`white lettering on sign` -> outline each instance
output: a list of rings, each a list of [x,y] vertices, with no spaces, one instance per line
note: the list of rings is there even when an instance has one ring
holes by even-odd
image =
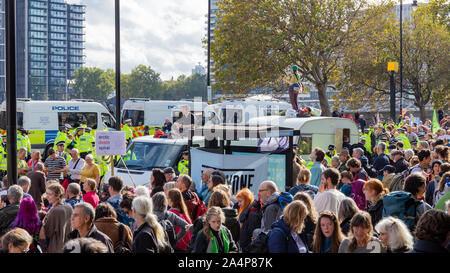
[[[126,138],[125,132],[116,132],[96,131],[95,134],[96,142],[95,140],[96,146],[96,154],[101,156],[116,155],[126,155]]]

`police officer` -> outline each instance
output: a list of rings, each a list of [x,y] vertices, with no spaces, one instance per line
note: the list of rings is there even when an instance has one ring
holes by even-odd
[[[55,142],[54,148],[56,151],[57,147],[57,143],[61,142],[62,141],[66,142],[67,141],[69,130],[73,127],[69,124],[65,124],[64,126],[59,129],[61,130],[57,133],[54,144]]]
[[[178,168],[179,174],[189,174],[189,151],[184,151],[182,154],[182,158],[178,164]]]
[[[2,136],[2,142],[0,145],[0,174],[1,180],[7,173],[7,160],[6,143],[7,139],[6,134]]]
[[[337,152],[335,150],[335,145],[331,144],[328,147],[328,151],[325,156],[325,158],[327,161],[329,166],[331,166],[331,159],[333,156],[337,156]]]
[[[69,153],[65,152],[65,140],[61,140],[63,141],[59,141],[56,145],[57,145],[57,150],[56,154],[61,157],[65,159],[67,163],[68,161],[69,163],[69,159],[70,161],[72,157],[71,156]]]
[[[77,148],[78,149],[80,153],[80,157],[84,159],[86,156],[92,152],[92,142],[95,142],[90,134],[86,132],[87,127],[82,126],[78,128],[77,136],[75,148]]]
[[[133,132],[131,128],[130,128],[132,125],[132,120],[130,119],[128,119],[124,121],[125,123],[122,129],[122,131],[125,131],[126,133],[126,140],[128,144],[130,143],[133,138]]]
[[[21,127],[17,132],[17,152],[20,148],[24,148],[28,150],[27,148],[28,144],[26,137],[24,135],[24,131]]]
[[[409,140],[406,136],[405,134],[406,130],[404,128],[400,128],[398,129],[399,133],[395,139],[396,139],[403,142],[405,151],[407,149],[411,149],[411,145]]]

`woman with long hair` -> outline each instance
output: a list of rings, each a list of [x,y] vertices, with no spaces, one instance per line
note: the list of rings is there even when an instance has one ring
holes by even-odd
[[[189,213],[183,199],[182,194],[180,190],[175,188],[168,191],[168,204],[171,209],[169,210],[177,215],[184,220],[189,224],[193,224],[189,216]],[[187,232],[178,242],[176,249],[177,252],[185,252],[187,249],[192,236],[191,232]],[[176,236],[181,232],[181,228],[177,226],[174,226]]]
[[[309,213],[305,204],[301,201],[295,200],[285,207],[282,217],[272,224],[272,229],[268,236],[268,247],[269,253],[309,253],[310,246],[308,245],[306,236],[302,233],[304,220]]]
[[[312,251],[315,253],[338,253],[339,247],[344,238],[339,225],[338,220],[336,216],[333,212],[329,211],[325,211],[320,214],[317,223],[312,246]]]
[[[303,202],[306,206],[308,211],[308,214],[305,219],[304,224],[304,228],[302,232],[302,233],[306,234],[307,241],[308,245],[312,245],[313,240],[316,227],[317,219],[316,210],[314,206],[313,200],[309,194],[305,192],[297,192],[294,197],[294,200],[298,200]]]
[[[239,242],[243,253],[248,253],[248,247],[251,243],[254,230],[261,227],[261,221],[262,217],[261,204],[259,200],[255,200],[253,193],[247,188],[244,188],[237,193],[236,197],[239,208],[238,214],[239,216],[239,222],[241,223],[240,236]]]
[[[351,198],[348,197],[341,201],[338,212],[338,218],[340,225],[341,230],[344,235],[346,236],[350,230],[350,222],[353,216],[359,211],[360,211],[355,201]]]
[[[201,232],[197,235],[192,252],[193,253],[236,253],[238,249],[234,241],[230,231],[223,225],[225,221],[225,216],[221,208],[217,207],[210,207],[204,216],[205,220],[205,224]]]
[[[384,246],[387,247],[387,253],[404,253],[409,251],[413,249],[414,239],[407,226],[400,219],[392,217],[386,217],[381,220],[375,227],[375,229],[379,235],[379,238]]]
[[[21,228],[27,231],[33,238],[33,242],[30,246],[30,251],[37,253],[41,251],[38,247],[39,233],[41,227],[41,223],[37,209],[36,205],[33,199],[28,197],[23,199],[20,206],[16,219],[12,222],[11,228]]]
[[[153,207],[151,199],[143,196],[133,198],[132,205],[132,213],[137,225],[137,229],[134,233],[133,236],[132,253],[156,253],[173,252],[167,238],[167,234],[163,228],[159,223],[156,216],[152,213]]]
[[[163,170],[156,168],[152,170],[151,179],[150,177],[151,191],[151,197],[155,194],[159,192],[164,192],[164,184],[166,183],[166,179]]]
[[[366,199],[370,202],[368,206],[367,211],[371,216],[372,223],[375,225],[382,219],[383,205],[383,199],[385,195],[389,193],[389,190],[385,188],[380,180],[372,178],[370,179],[364,184],[363,189]]]
[[[35,168],[38,163],[43,163],[42,160],[42,156],[40,151],[34,151],[33,153],[32,151],[31,157],[27,163],[28,163],[28,167],[30,168],[30,171],[35,171]]]
[[[349,237],[343,240],[339,248],[339,253],[386,253],[386,250],[379,239],[373,236],[373,229],[372,222],[370,214],[364,211],[360,211],[354,215],[351,221],[350,228]]]
[[[220,207],[224,213],[225,219],[224,225],[230,230],[232,235],[235,242],[240,239],[240,230],[241,228],[238,216],[238,211],[230,206],[229,193],[223,190],[216,187],[211,195],[209,200],[208,207]]]

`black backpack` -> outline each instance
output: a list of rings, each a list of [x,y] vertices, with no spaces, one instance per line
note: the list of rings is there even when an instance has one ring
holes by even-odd
[[[269,253],[268,245],[268,241],[270,234],[271,230],[266,232],[264,231],[258,234],[258,235],[250,244],[248,248],[250,254],[251,253]],[[280,230],[283,234],[285,234],[283,230],[277,227],[277,228],[274,229]],[[286,238],[288,238],[287,235]]]
[[[114,250],[114,253],[131,253],[131,247],[128,242],[124,242],[123,240],[124,226],[125,225],[121,224],[119,226],[119,240],[117,243],[117,245]]]
[[[166,219],[163,219],[159,220],[159,222],[165,231],[166,231],[170,245],[173,249],[175,249],[177,244],[176,235],[173,224],[169,220],[165,218]],[[166,213],[165,216],[166,217]]]

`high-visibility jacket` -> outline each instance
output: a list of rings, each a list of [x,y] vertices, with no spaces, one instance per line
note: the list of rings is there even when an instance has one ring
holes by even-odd
[[[22,134],[18,133],[17,134],[17,150],[21,149],[19,148],[23,148],[27,149],[27,140]]]
[[[99,166],[100,172],[100,176],[104,176],[108,171],[109,164],[110,162],[110,157],[108,156],[95,156],[94,158],[94,162]]]
[[[411,145],[409,140],[405,135],[401,133],[402,134],[400,134],[395,138],[398,140],[402,141],[404,145],[404,149],[406,150],[407,149],[411,149]]]
[[[184,159],[182,159],[178,164],[178,170],[180,174],[188,174],[189,172],[189,161]]]
[[[3,146],[4,145],[0,145],[0,170],[3,171],[7,171],[7,154]]]
[[[311,161],[306,165],[308,166],[306,166],[308,170],[311,170],[314,164],[314,163],[315,162]]]
[[[68,163],[71,159],[72,159],[71,154],[67,153],[68,152],[63,152],[63,155],[60,157],[63,157],[65,159],[66,163],[67,165]]]
[[[61,131],[59,131],[56,136],[55,140],[54,141],[54,149],[57,149],[57,143],[61,141],[67,142],[65,141],[68,139],[67,134]]]
[[[126,124],[125,124],[122,129],[122,131],[125,131],[126,133],[126,140],[130,140],[133,139],[133,132],[131,128]]]
[[[334,150],[334,154],[330,156],[330,154],[329,156],[327,152],[325,155],[325,159],[327,160],[329,167],[331,164],[331,158],[335,156],[337,156],[337,152],[335,151]]]
[[[94,141],[91,135],[87,133],[85,133],[79,137],[77,141],[76,147],[79,151],[81,153],[86,153],[91,152],[93,151],[93,147],[92,144]]]
[[[365,139],[365,143],[364,147],[365,147],[367,152],[371,154],[372,153],[372,149],[371,138],[369,134],[365,134],[360,137],[364,139]]]
[[[31,142],[28,135],[25,135],[26,141],[26,146],[28,154],[29,155],[31,155]]]

